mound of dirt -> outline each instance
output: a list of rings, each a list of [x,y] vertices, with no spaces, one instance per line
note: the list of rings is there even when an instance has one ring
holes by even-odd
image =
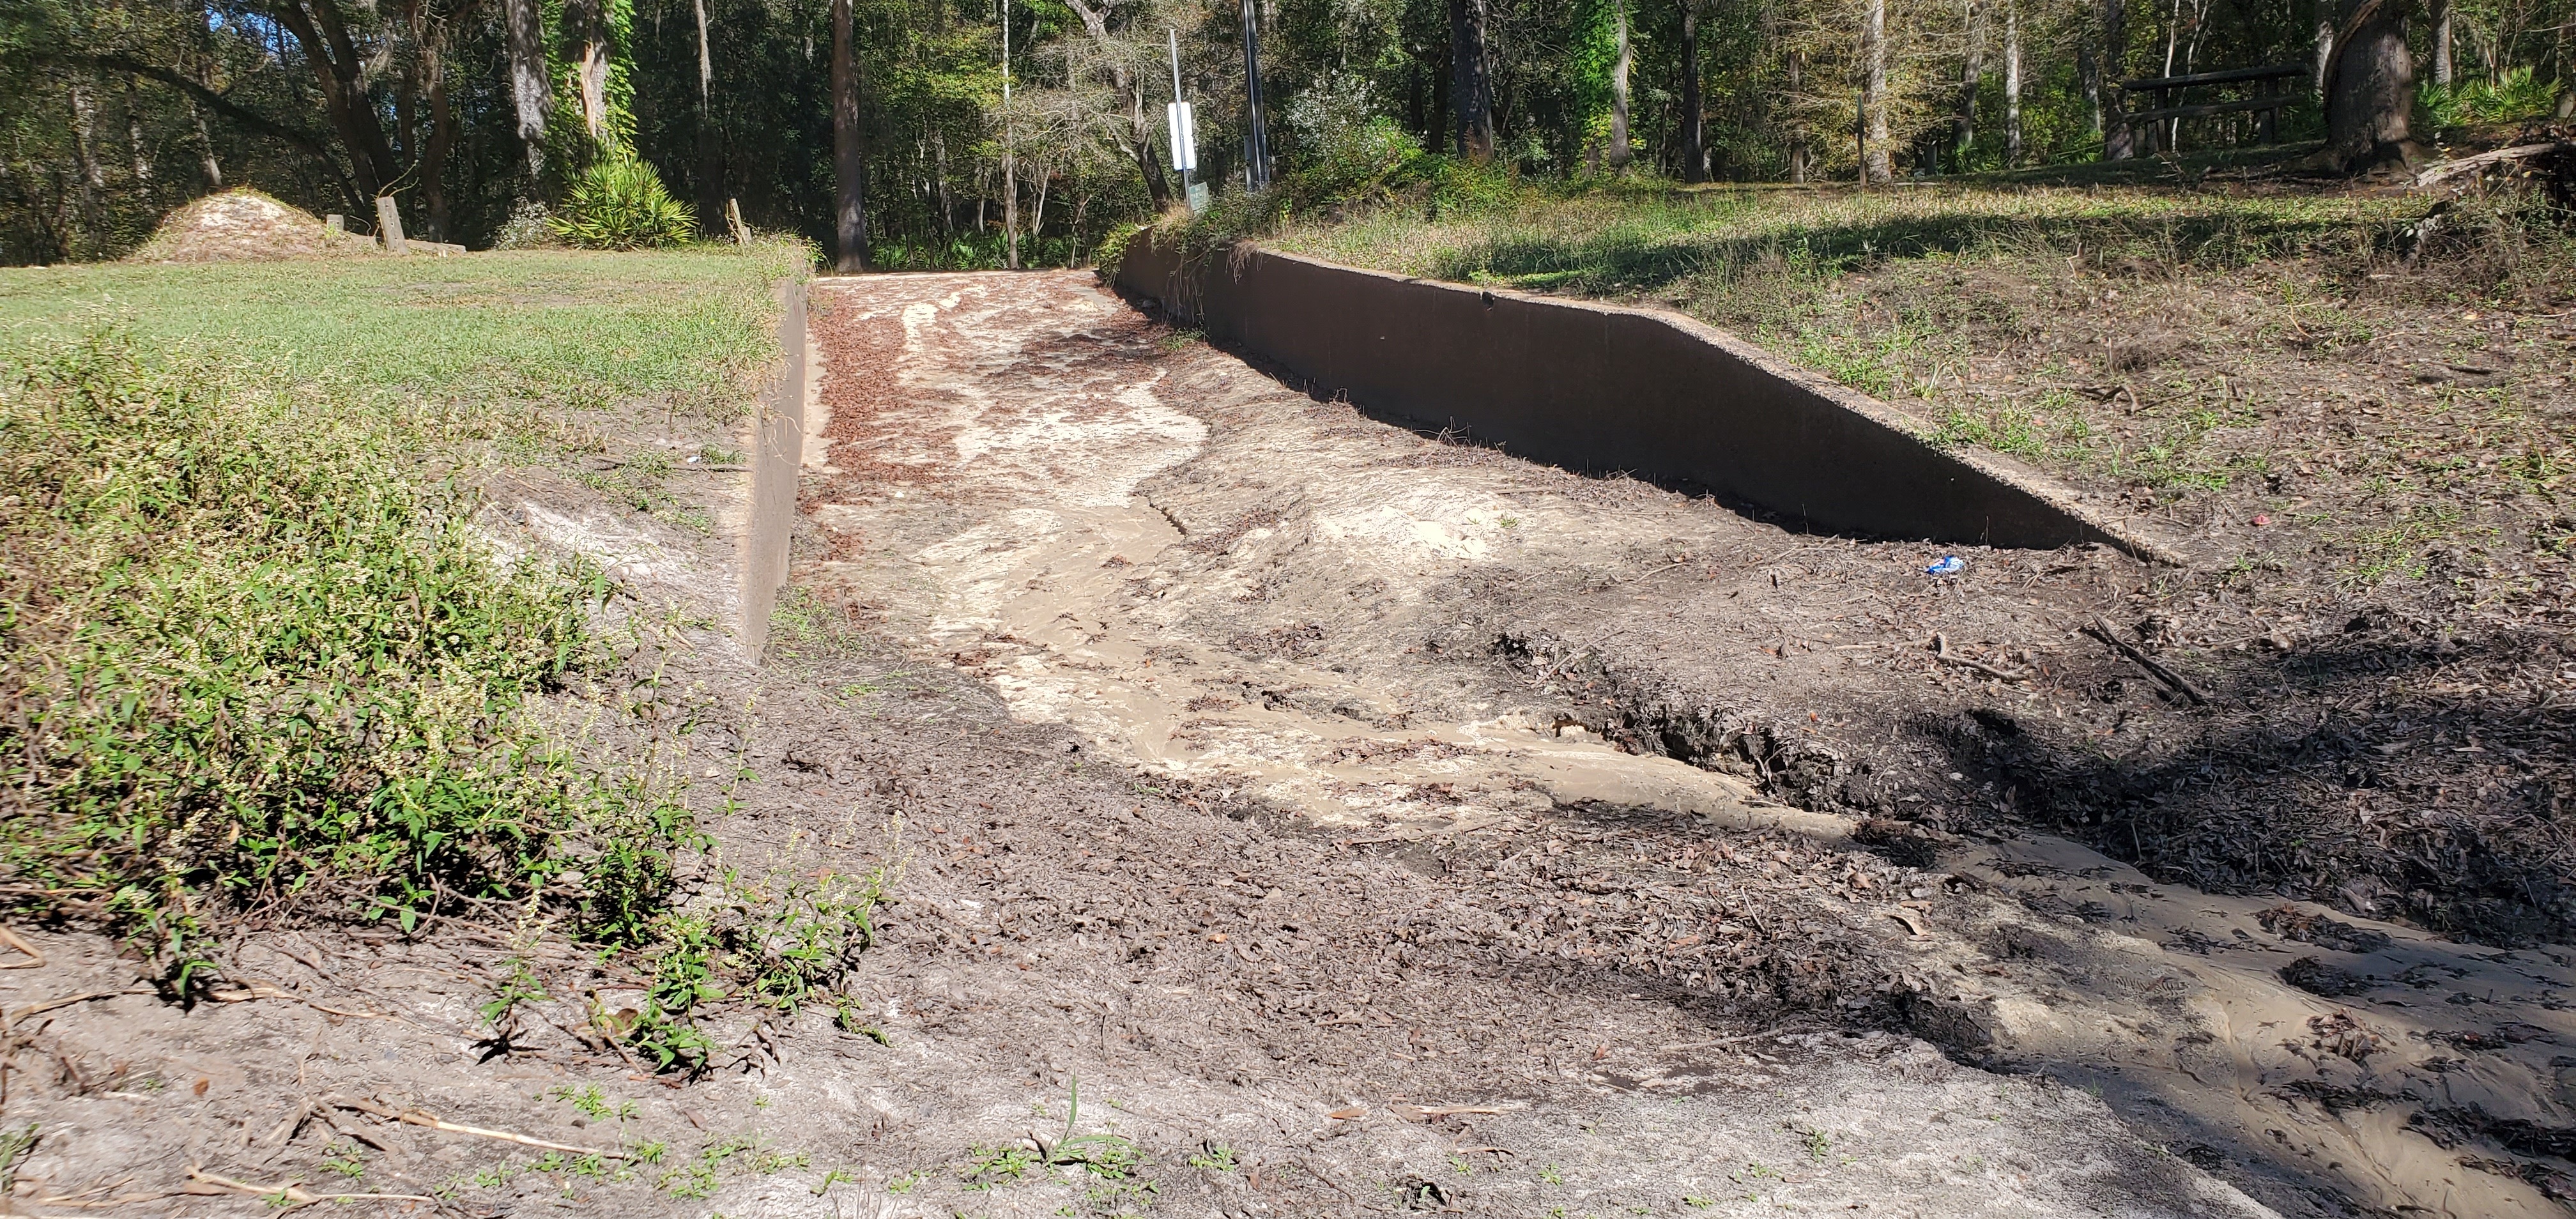
[[[171,214],[149,240],[130,257],[133,262],[175,262],[261,261],[297,258],[363,255],[378,252],[374,242],[365,237],[332,232],[320,218],[252,189],[241,188],[203,198]]]

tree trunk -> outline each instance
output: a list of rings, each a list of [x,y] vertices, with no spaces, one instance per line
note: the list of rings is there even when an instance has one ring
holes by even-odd
[[[308,11],[303,0],[282,0],[272,12],[297,42],[313,71],[329,116],[346,149],[360,191],[369,199],[376,198],[401,174],[369,96],[365,62],[349,37],[335,0],[315,0]]]
[[[200,152],[202,171],[207,181],[209,192],[221,192],[224,188],[224,181],[221,167],[200,109],[192,96],[187,99],[190,119],[194,127]]]
[[[516,128],[532,178],[542,174],[548,92],[540,0],[505,0],[505,21],[511,97],[516,119]]]
[[[2105,135],[2105,119],[2099,62],[2090,40],[2079,42],[2076,51],[2076,66],[2079,85],[2088,109],[2087,136]]]
[[[444,171],[454,145],[456,126],[444,65],[443,34],[422,42],[423,72],[427,81],[431,128],[419,171],[426,226],[424,235],[431,241],[449,241],[450,218]]]
[[[1801,184],[1807,182],[1811,172],[1813,156],[1808,129],[1803,119],[1793,121],[1788,144],[1788,181]],[[1802,97],[1805,62],[1805,52],[1791,49],[1786,56],[1786,83],[1788,99],[1794,104]]]
[[[394,114],[392,144],[398,175],[404,166],[417,164],[422,149],[416,134],[417,113],[416,100],[419,93],[419,84],[414,65],[406,63],[398,75],[391,90]]]
[[[1680,148],[1682,176],[1686,183],[1704,183],[1708,178],[1704,99],[1701,79],[1698,31],[1698,0],[1681,0],[1680,61]]]
[[[1616,59],[1614,65],[1611,125],[1607,161],[1614,169],[1623,170],[1633,159],[1630,129],[1630,82],[1632,59],[1629,25],[1625,10],[1625,0],[1619,0],[1615,7],[1616,33]]]
[[[1132,70],[1122,65],[1113,72],[1113,85],[1126,104],[1129,121],[1129,147],[1143,175],[1153,209],[1158,213],[1172,205],[1173,196],[1168,179],[1152,142],[1153,124],[1149,118],[1143,93]]]
[[[1428,123],[1424,132],[1424,146],[1435,151],[1448,145],[1453,128],[1451,120],[1451,88],[1455,72],[1436,72],[1431,74],[1429,85],[1431,96],[1428,112]],[[1454,62],[1454,47],[1450,53]]]
[[[98,159],[95,144],[95,103],[86,84],[76,79],[70,89],[71,103],[75,121],[73,132],[84,227],[95,230],[100,201],[105,185],[103,168]]]
[[[2105,126],[2105,160],[2116,161],[2131,159],[2135,153],[2132,130],[2124,115],[2126,108],[2124,92],[2119,83],[2125,73],[2127,37],[2125,0],[2102,0],[2100,28],[2102,51],[2099,86]]]
[[[1481,164],[1491,160],[1495,146],[1492,94],[1486,47],[1487,0],[1448,0],[1451,38],[1451,94],[1455,111],[1454,146],[1457,155]]]
[[[711,102],[712,63],[709,24],[704,0],[693,0],[698,40],[700,105],[697,117],[696,162],[697,194],[702,231],[713,234],[725,195],[723,188],[719,136]]]
[[[2313,84],[2322,96],[2330,76],[2335,40],[2334,0],[2314,0],[2316,7],[2315,46]]]
[[[861,125],[858,66],[855,62],[853,0],[832,0],[830,85],[832,100],[833,162],[835,174],[836,270],[841,273],[868,271],[868,239],[864,200],[866,171]]]
[[[129,77],[126,90],[126,124],[132,170],[137,187],[148,189],[153,177],[153,169],[146,141],[137,87]]]
[[[1890,134],[1886,84],[1887,54],[1885,31],[1885,0],[1866,0],[1862,36],[1863,81],[1860,106],[1860,126],[1863,133],[1862,175],[1866,183],[1888,183],[1892,178],[1892,165],[1888,145]]]
[[[1966,172],[1976,135],[1978,93],[1983,70],[1983,14],[1973,0],[1964,5],[1965,44],[1953,128],[1952,166],[1954,172]]]
[[[2454,85],[2453,30],[2453,12],[2450,0],[2431,0],[2433,29],[2431,51],[2433,62],[2433,78],[2436,86],[2447,92]]]
[[[2021,108],[2021,51],[2017,12],[2018,0],[2005,0],[2005,44],[2004,81],[2006,169],[2017,168],[2021,160],[2023,138]]]
[[[593,143],[604,147],[611,143],[607,91],[611,54],[606,17],[602,9],[607,0],[566,0],[563,11],[563,32],[571,52],[576,90],[585,131]]]
[[[2408,158],[2409,121],[2414,99],[2413,63],[2407,41],[2405,7],[2387,0],[2349,0],[2338,28],[2336,52],[2328,75],[2326,97],[2329,159],[2349,173]]]

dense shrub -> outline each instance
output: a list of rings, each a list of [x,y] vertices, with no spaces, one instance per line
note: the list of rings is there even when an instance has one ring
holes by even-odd
[[[697,228],[693,211],[670,194],[649,162],[629,156],[608,156],[593,162],[571,186],[559,212],[547,222],[554,232],[573,245],[588,249],[625,250],[682,244],[691,239]]]

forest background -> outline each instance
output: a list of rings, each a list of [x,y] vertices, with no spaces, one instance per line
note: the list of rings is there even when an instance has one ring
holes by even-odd
[[[1257,34],[1271,168],[1303,199],[1343,198],[1463,172],[1546,182],[1632,176],[1755,181],[1871,180],[2042,167],[2254,141],[2257,116],[2240,110],[2131,128],[2120,119],[2153,103],[2123,94],[2122,81],[2266,65],[2302,65],[2298,79],[2215,85],[2194,97],[2281,95],[2284,141],[2328,135],[2328,94],[2376,89],[2381,123],[2339,154],[2344,169],[2387,159],[2391,135],[2424,137],[2450,123],[2564,115],[2575,101],[2576,0],[1245,0],[239,0],[7,0],[0,4],[0,264],[113,258],[134,249],[172,209],[219,188],[248,184],[366,230],[379,194],[397,198],[413,235],[487,248],[558,240],[565,201],[610,170],[668,185],[667,233],[725,234],[728,199],[751,227],[802,234],[828,251],[852,244],[834,187],[855,177],[865,220],[857,252],[880,268],[966,267],[1077,264],[1108,232],[1169,207],[1178,195],[1164,133],[1176,49],[1181,92],[1197,106],[1201,177],[1224,192],[1247,182],[1245,23]],[[835,170],[836,89],[847,162]]]

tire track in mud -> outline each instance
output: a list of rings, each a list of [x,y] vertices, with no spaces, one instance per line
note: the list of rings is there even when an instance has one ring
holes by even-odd
[[[2327,920],[2315,907],[2212,897],[2163,885],[2076,844],[2041,837],[1981,843],[1864,826],[1940,872],[1850,863],[1851,819],[1774,804],[1703,751],[1613,748],[1603,735],[1713,742],[1732,694],[1658,674],[1654,651],[1622,642],[1620,622],[1664,612],[1650,587],[1588,637],[1511,629],[1513,585],[1586,580],[1685,541],[1694,549],[1662,569],[1711,566],[1707,553],[1781,552],[1799,539],[1656,493],[1607,500],[1580,481],[1491,454],[1448,449],[1284,390],[1232,359],[1172,336],[1075,276],[942,276],[830,282],[815,289],[830,422],[806,502],[821,543],[798,580],[870,611],[914,653],[986,681],[1021,719],[1061,723],[1203,806],[1268,809],[1288,826],[1354,847],[1419,852],[1446,872],[1492,880],[1541,872],[1539,887],[1493,917],[1453,909],[1445,934],[1657,980],[1674,999],[1783,1002],[1852,1019],[1900,1020],[1967,1057],[2088,1083],[2133,1121],[2288,1212],[2364,1207],[2464,1216],[2554,1212],[2571,1190],[2556,1047],[2576,1040],[2560,996],[2576,989],[2576,971],[2546,953],[2493,953],[2389,926]],[[1707,841],[1630,849],[1676,870],[1623,879],[1567,846],[1567,828],[1654,813],[1695,816]],[[1620,936],[1562,914],[1582,899],[1620,906]],[[1805,927],[1828,965],[1803,981],[1791,944]],[[1570,708],[1617,704],[1620,723]]]

